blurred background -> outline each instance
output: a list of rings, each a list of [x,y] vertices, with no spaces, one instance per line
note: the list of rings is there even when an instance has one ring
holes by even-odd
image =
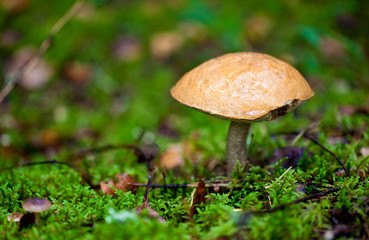
[[[369,1],[362,0],[318,1],[287,0],[275,1],[226,1],[164,0],[160,1],[86,0],[82,8],[56,35],[51,46],[38,64],[19,84],[0,105],[0,137],[2,166],[37,158],[62,159],[66,154],[86,148],[108,144],[133,143],[144,132],[141,144],[157,144],[162,152],[170,146],[174,152],[184,152],[186,159],[191,159],[192,164],[179,159],[177,165],[195,165],[202,162],[211,170],[217,165],[224,166],[226,133],[229,123],[198,112],[181,105],[170,97],[169,90],[183,74],[207,60],[229,52],[244,51],[263,52],[284,60],[298,69],[306,78],[316,93],[315,97],[290,114],[275,122],[255,124],[252,128],[255,135],[251,157],[262,159],[270,157],[272,149],[284,143],[277,140],[264,140],[272,133],[282,131],[296,131],[308,128],[316,129],[320,134],[337,135],[367,126],[367,119],[354,116],[358,111],[368,115],[369,103],[369,24]],[[54,25],[76,1],[69,0],[57,1],[35,0],[0,0],[0,23],[1,89],[20,67],[33,56]],[[120,172],[123,164],[126,171],[132,172],[136,165],[124,151],[118,151],[104,156],[104,163],[115,167],[95,173],[103,176],[109,171]],[[89,158],[84,165],[92,166],[100,164]]]

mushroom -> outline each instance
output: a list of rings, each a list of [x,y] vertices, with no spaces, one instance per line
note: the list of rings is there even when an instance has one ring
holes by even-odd
[[[227,175],[230,176],[234,167],[236,160],[240,160],[241,164],[245,164],[247,159],[246,140],[251,123],[262,121],[271,121],[290,112],[302,102],[312,97],[314,93],[302,75],[294,68],[290,65],[278,59],[266,54],[247,52],[239,52],[224,55],[207,61],[190,71],[181,78],[171,90],[171,96],[181,103],[198,110],[217,117],[231,121],[227,139]]]
[[[7,220],[10,222],[19,222],[20,220],[23,216],[23,214],[22,213],[14,212],[15,213],[10,213],[12,214],[8,215]]]
[[[37,225],[39,222],[40,216],[40,212],[43,212],[49,210],[51,206],[51,202],[46,199],[42,198],[29,198],[23,202],[23,209],[29,212],[30,212],[34,213],[35,217],[35,221]]]

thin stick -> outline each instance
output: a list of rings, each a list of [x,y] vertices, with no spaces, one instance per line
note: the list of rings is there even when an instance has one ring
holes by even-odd
[[[0,104],[4,100],[9,93],[13,90],[17,83],[35,67],[39,62],[52,43],[54,37],[75,14],[80,10],[83,5],[85,0],[77,0],[71,7],[58,21],[51,29],[47,38],[43,41],[36,54],[20,68],[17,72],[4,88],[0,91]]]
[[[223,179],[219,180],[211,180],[203,181],[206,183],[206,187],[228,187],[230,182],[252,182],[250,183],[257,182],[271,182],[271,180],[249,180],[235,179],[237,180],[229,179]],[[188,184],[151,184],[151,188],[194,188],[198,186],[198,183],[192,183]],[[147,187],[147,184],[143,183],[128,183],[128,185],[130,185],[140,187]],[[243,187],[245,186],[239,184],[234,187]]]
[[[164,185],[164,191],[167,192],[167,187],[166,180],[166,176],[164,172],[162,172],[163,179]]]
[[[320,192],[307,196],[303,198],[298,199],[294,201],[274,207],[269,209],[263,210],[250,211],[243,214],[245,217],[250,215],[251,214],[257,215],[262,214],[275,212],[279,210],[281,210],[289,206],[299,203],[308,201],[308,200],[320,198],[326,196],[331,193],[337,192],[341,190],[341,188],[333,188],[331,189],[326,191]]]
[[[292,166],[291,166],[277,179],[281,180],[284,176],[285,175],[292,169]],[[269,188],[273,185],[269,185],[265,187],[265,189]]]
[[[144,196],[143,203],[146,203],[144,202],[148,203],[148,196],[150,187],[152,187],[152,184],[151,175],[148,175],[148,184],[147,182],[146,186],[147,184]]]
[[[322,145],[319,141],[312,137],[307,133],[309,131],[305,131],[302,136],[308,139],[317,145],[325,151],[327,152],[336,159],[336,160],[341,166],[345,172],[350,178],[351,176],[351,175],[344,165],[343,163],[338,156],[328,149]],[[281,134],[294,135],[298,135],[302,132],[297,133],[295,132],[292,132],[288,133],[283,133]]]
[[[318,142],[319,141],[315,139],[306,133],[304,133],[303,136],[307,138],[324,150],[330,154],[330,155],[334,157],[344,170],[346,174],[350,177],[351,177],[351,175],[348,170],[347,170],[342,162],[338,156],[328,149]]]

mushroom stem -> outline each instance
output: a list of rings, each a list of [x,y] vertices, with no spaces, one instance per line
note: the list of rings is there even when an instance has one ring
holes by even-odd
[[[39,212],[35,212],[34,214],[35,218],[35,222],[37,226],[38,226],[40,222],[40,218],[41,214]]]
[[[231,121],[228,133],[227,140],[227,176],[230,177],[236,162],[238,159],[243,166],[246,162],[247,154],[246,144],[246,140],[249,130],[251,124],[246,122],[241,122]]]

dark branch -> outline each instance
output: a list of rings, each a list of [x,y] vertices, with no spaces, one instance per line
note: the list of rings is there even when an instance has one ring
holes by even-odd
[[[350,177],[351,177],[351,175],[348,170],[347,170],[342,162],[338,156],[324,146],[318,142],[319,141],[315,139],[308,134],[306,133],[304,133],[303,136],[308,139],[310,140],[321,148],[325,151],[329,153],[330,155],[334,157],[344,170],[346,174]]]
[[[250,211],[243,214],[243,216],[248,216],[252,214],[255,215],[263,214],[268,213],[272,213],[283,209],[289,206],[303,202],[306,202],[313,199],[317,199],[328,195],[329,194],[340,191],[342,189],[340,188],[333,188],[331,189],[326,191],[320,192],[313,194],[310,195],[285,204],[282,204],[278,206],[268,209],[262,210]]]
[[[38,64],[42,57],[46,52],[51,45],[53,41],[54,37],[67,22],[80,10],[84,3],[84,0],[77,0],[71,7],[58,21],[52,28],[49,33],[47,38],[43,41],[36,54],[20,68],[7,84],[0,92],[0,103],[5,99],[7,95],[11,92],[20,80],[26,75]]]

